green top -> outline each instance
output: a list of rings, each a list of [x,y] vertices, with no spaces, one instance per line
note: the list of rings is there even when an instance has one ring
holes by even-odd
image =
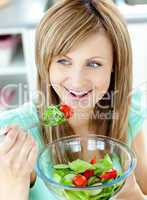
[[[39,121],[36,108],[34,103],[30,102],[26,103],[22,106],[16,109],[11,110],[0,113],[0,127],[6,126],[12,124],[17,124],[21,126],[21,127],[25,129],[33,123],[35,123]],[[141,108],[141,96],[142,94],[140,90],[137,90],[133,95],[132,101],[132,105],[129,114],[129,119],[128,124],[129,122],[128,135],[128,145],[130,146],[133,139],[138,133],[142,126],[144,120],[147,114],[146,110]],[[30,190],[29,200],[57,200],[53,195],[46,187],[42,180],[38,177],[37,178],[35,184]],[[30,130],[29,131],[30,134],[34,137],[37,142],[39,149],[43,149],[43,143],[41,139],[40,133],[38,128],[37,127]]]

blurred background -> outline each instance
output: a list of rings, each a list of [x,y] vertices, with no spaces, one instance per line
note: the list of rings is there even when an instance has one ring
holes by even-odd
[[[35,29],[37,24],[47,9],[58,0],[0,0],[0,112],[3,112],[5,110],[14,108],[22,104],[27,101],[35,98],[36,94],[36,68],[34,60],[34,45]],[[144,97],[144,104],[147,108],[147,0],[113,0],[123,14],[127,21],[129,30],[131,37],[133,49],[133,87],[135,88],[139,87],[143,91]],[[147,121],[144,124],[144,129],[147,130]]]

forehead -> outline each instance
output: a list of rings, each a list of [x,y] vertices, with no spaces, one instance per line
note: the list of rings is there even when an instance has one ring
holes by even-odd
[[[75,45],[66,55],[72,58],[82,57],[92,57],[97,56],[106,58],[110,56],[112,56],[112,51],[113,51],[111,42],[107,34],[104,30],[100,30],[100,31],[94,33],[90,35],[84,40]]]

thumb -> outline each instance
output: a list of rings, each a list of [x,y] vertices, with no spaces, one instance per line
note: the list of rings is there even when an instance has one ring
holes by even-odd
[[[140,189],[136,181],[135,175],[133,174],[129,176],[126,181],[124,185],[123,187],[122,185],[122,188],[115,197],[116,198],[120,200],[122,199],[126,199],[130,197],[130,195],[134,193],[134,190],[140,190]]]

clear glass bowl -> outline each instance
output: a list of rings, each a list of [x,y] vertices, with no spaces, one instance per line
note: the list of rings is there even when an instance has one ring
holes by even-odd
[[[76,135],[72,136],[65,137],[55,141],[47,146],[40,154],[37,161],[37,171],[38,175],[42,178],[48,188],[54,195],[57,199],[62,200],[105,200],[110,199],[118,193],[123,186],[127,177],[130,175],[135,168],[136,164],[136,157],[134,153],[128,146],[123,143],[119,142],[118,140],[112,139],[108,137],[97,135],[92,135],[90,134],[85,136],[85,138]],[[108,153],[113,162],[114,167],[118,170],[122,172],[116,179],[111,180],[107,183],[105,182],[100,185],[80,187],[71,186],[62,184],[55,180],[54,175],[54,171],[53,166],[57,164],[67,164],[67,163],[77,159],[81,159],[89,162],[94,155],[96,155],[98,159],[102,159]],[[116,188],[113,191],[112,188]]]

